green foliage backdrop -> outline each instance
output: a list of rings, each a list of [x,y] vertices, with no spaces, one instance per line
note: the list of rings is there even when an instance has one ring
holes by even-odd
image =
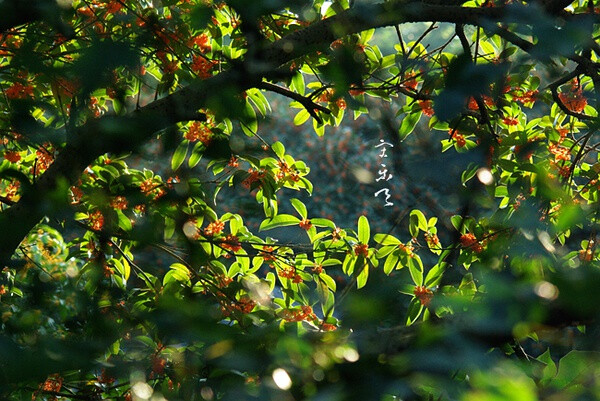
[[[597,104],[600,100],[598,5],[594,0],[345,1],[69,0],[27,2],[6,0],[0,3],[0,137],[3,156],[0,167],[0,398],[10,400],[485,400],[588,400],[600,398],[600,359],[598,355],[600,262],[597,248],[599,172]],[[326,191],[341,164],[354,198],[348,202]],[[437,192],[413,178],[433,176],[444,189]],[[386,42],[380,49],[373,35],[384,27]],[[354,220],[334,221],[336,208]],[[294,111],[287,118],[270,103]],[[299,133],[312,130],[313,140]]]

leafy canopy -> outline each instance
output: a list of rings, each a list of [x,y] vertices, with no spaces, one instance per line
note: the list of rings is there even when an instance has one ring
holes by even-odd
[[[0,395],[5,399],[69,400],[354,399],[501,400],[594,399],[599,397],[597,341],[600,272],[597,246],[599,172],[597,106],[600,87],[598,14],[593,1],[387,1],[382,3],[335,1],[88,0],[23,2],[0,1],[0,120],[3,159],[0,165],[0,298],[1,320]],[[389,168],[366,180],[368,192],[354,195],[369,197],[385,188],[389,173],[402,174],[399,161],[415,130],[471,162],[462,175],[454,213],[434,215],[423,204],[396,217],[392,232],[374,232],[372,216],[362,216],[349,228],[312,213],[300,196],[320,191],[310,182],[310,167],[281,142],[265,140],[260,127],[272,113],[269,99],[281,95],[297,112],[292,123],[328,136],[327,128],[367,113],[380,124]],[[243,191],[262,208],[258,230],[250,230],[241,210],[224,211],[220,203],[234,188]],[[392,27],[394,42],[383,52],[372,35],[382,27]],[[302,232],[302,241],[284,240],[289,232]],[[404,35],[408,29],[420,29],[414,40]],[[136,156],[151,152],[153,161],[142,161]],[[427,22],[424,28],[408,28],[412,22]],[[294,196],[282,202],[281,193]]]

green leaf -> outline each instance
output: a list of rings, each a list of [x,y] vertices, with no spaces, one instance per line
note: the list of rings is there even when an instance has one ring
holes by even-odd
[[[590,364],[590,360],[592,356],[597,360],[599,353],[573,350],[560,359],[556,376],[552,379],[551,384],[553,387],[561,389],[568,387],[575,384],[582,384],[584,381],[582,376],[588,375],[592,372]],[[594,368],[598,369],[598,363]]]
[[[409,114],[403,119],[399,129],[399,137],[400,141],[402,141],[411,134],[414,130],[421,117],[422,113],[421,111],[415,112]]]
[[[435,265],[430,269],[425,278],[425,286],[429,288],[429,287],[433,287],[437,285],[441,279],[444,272],[446,266],[446,262],[442,262]]]
[[[369,274],[369,267],[368,263],[365,263],[362,268],[360,272],[357,276],[357,288],[359,289],[365,286],[367,282]]]
[[[272,144],[272,148],[276,155],[281,159],[283,159],[285,154],[285,149],[284,145],[280,142],[278,141]]]
[[[543,368],[542,375],[540,382],[544,385],[550,383],[555,376],[558,370],[554,361],[551,356],[549,347],[547,350],[536,359],[541,362],[545,364],[545,367]]]
[[[306,219],[307,217],[307,211],[306,207],[302,202],[295,198],[292,198],[290,201],[297,212],[298,212],[302,219]]]
[[[391,253],[387,258],[384,264],[384,273],[388,275],[393,271],[397,264],[399,259],[397,255],[395,253]]]
[[[412,256],[414,257],[409,257],[407,263],[412,279],[416,286],[423,286],[423,265],[420,258],[416,255]]]
[[[175,171],[179,168],[185,159],[187,155],[189,142],[188,140],[183,140],[179,145],[174,152],[171,161],[171,168],[174,172]]]
[[[335,229],[335,224],[330,220],[322,218],[311,218],[311,222],[314,226],[321,227],[325,227],[333,229]]]
[[[344,260],[342,266],[342,272],[348,275],[352,275],[354,271],[354,266],[357,259],[357,257],[356,256],[351,254],[347,254]]]
[[[281,214],[276,216],[271,219],[264,219],[259,228],[259,231],[269,230],[275,228],[279,227],[296,225],[301,221],[296,217],[291,215],[285,214]]]
[[[328,288],[334,292],[336,291],[336,284],[334,279],[330,276],[325,273],[321,273],[320,275],[319,273],[318,279],[322,281],[326,284]]]
[[[203,155],[204,148],[205,148],[203,143],[201,142],[197,142],[192,149],[191,154],[188,160],[188,166],[191,168],[195,167],[198,164],[201,159]]]
[[[303,76],[303,74],[299,72],[298,72],[292,76],[291,82],[290,89],[294,90],[301,95],[304,95],[305,91],[305,84]]]
[[[418,228],[423,231],[427,231],[428,227],[427,220],[425,216],[420,210],[415,209],[411,211],[410,215],[411,219],[415,216]]]
[[[462,220],[463,220],[462,216],[458,215],[455,215],[451,217],[451,222],[454,228],[458,231],[460,230],[463,225]]]
[[[407,318],[406,322],[407,326],[411,325],[417,320],[421,313],[423,309],[423,306],[417,298],[413,298],[410,303],[408,309],[407,314]]]
[[[374,241],[382,245],[396,245],[400,244],[400,240],[389,234],[384,234],[378,233],[374,235]]]
[[[309,119],[310,115],[306,109],[301,109],[295,116],[293,120],[294,125],[298,125],[297,126],[301,125]]]
[[[120,210],[116,210],[116,212],[118,219],[118,223],[119,227],[123,229],[125,231],[129,231],[132,229],[132,225],[130,219]]]
[[[363,244],[367,244],[369,243],[370,235],[370,227],[367,219],[365,215],[361,215],[358,220],[358,240]]]

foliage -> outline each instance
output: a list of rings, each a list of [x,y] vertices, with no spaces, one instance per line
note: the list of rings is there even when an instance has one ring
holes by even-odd
[[[28,8],[18,0],[0,2],[0,75],[3,157],[0,167],[0,300],[1,318],[0,396],[9,400],[52,400],[371,399],[484,400],[593,399],[600,398],[600,359],[597,354],[599,261],[597,246],[599,160],[596,139],[600,78],[598,71],[598,14],[593,1],[389,1],[381,3],[311,0],[294,1],[112,0],[42,1]],[[359,165],[351,172],[361,184],[353,196],[379,199],[383,209],[399,197],[386,182],[403,175],[402,154],[418,131],[466,165],[449,203],[453,213],[437,213],[425,198],[412,209],[390,212],[391,230],[378,233],[381,224],[362,212],[352,226],[336,224],[330,216],[319,216],[301,200],[320,190],[311,180],[316,169],[297,157],[286,138],[262,134],[273,114],[266,92],[284,97],[294,111],[293,124],[309,126],[320,138],[347,119],[367,114],[379,125],[374,172]],[[385,55],[372,39],[376,29],[394,26],[397,43]],[[430,22],[414,40],[404,40],[405,23]],[[425,44],[441,25],[453,33]],[[243,209],[261,222],[250,231]],[[135,157],[150,151],[155,163],[144,163]],[[327,151],[313,144],[314,153],[327,159]],[[259,210],[245,208],[250,197]]]

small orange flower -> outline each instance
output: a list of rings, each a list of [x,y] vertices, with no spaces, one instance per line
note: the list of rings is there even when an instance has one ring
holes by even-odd
[[[220,221],[221,220],[217,220],[207,225],[209,226],[207,226],[204,230],[204,235],[207,236],[212,236],[220,234],[223,231],[224,227],[224,222]]]
[[[573,112],[577,113],[581,113],[587,105],[587,98],[583,95],[581,87],[574,81],[571,83],[571,87],[569,91],[562,92],[558,94],[559,99],[564,105],[568,109]]]
[[[228,163],[228,166],[235,168],[239,167],[239,162],[237,157],[233,156],[232,155]]]
[[[263,250],[258,254],[263,257],[263,259],[267,262],[275,261],[276,257],[274,253],[274,248],[271,246],[263,246]]]
[[[98,210],[90,214],[89,215],[88,219],[90,223],[93,230],[98,231],[102,230],[104,223],[104,217],[101,212]]]
[[[209,60],[202,56],[197,55],[193,57],[192,63],[190,67],[201,79],[206,79],[212,76],[212,69],[216,63],[215,61]]]
[[[419,100],[418,103],[424,115],[430,117],[434,115],[434,111],[431,100]]]
[[[369,256],[368,255],[368,245],[366,244],[358,244],[354,246],[354,251],[356,255],[361,255],[365,257]]]
[[[12,163],[16,163],[21,160],[21,156],[19,152],[15,151],[7,151],[6,153],[5,151],[4,158],[7,160]]]
[[[421,305],[425,306],[425,307],[429,306],[430,303],[433,297],[433,292],[429,289],[423,286],[416,286],[413,292],[416,298],[420,301]]]
[[[152,370],[155,374],[162,375],[164,372],[166,366],[167,360],[163,358],[156,355],[155,354],[152,358]]]
[[[147,195],[157,187],[158,186],[152,182],[154,181],[150,178],[148,178],[140,184],[140,188],[141,192],[145,195]]]
[[[465,146],[466,145],[466,141],[465,137],[456,130],[452,130],[452,128],[449,132],[451,136],[451,139],[454,139],[456,143],[457,147],[461,148]]]
[[[238,236],[236,236],[232,234],[228,234],[225,238],[221,244],[221,248],[229,250],[235,253],[236,252],[242,249],[241,245],[237,237]]]
[[[300,228],[304,229],[305,230],[309,230],[311,227],[312,229],[312,224],[309,219],[303,219],[299,224]]]
[[[121,210],[125,210],[127,208],[128,204],[128,203],[127,199],[123,196],[117,196],[110,202],[110,206],[115,209]]]
[[[337,327],[335,325],[327,323],[323,323],[321,326],[321,329],[324,331],[333,331],[337,330]]]
[[[439,247],[440,243],[438,236],[435,234],[425,233],[425,238],[429,248],[434,249]]]
[[[42,391],[44,391],[59,392],[62,387],[63,379],[60,375],[56,374],[51,374],[42,385]]]
[[[466,249],[470,249],[475,253],[479,253],[483,251],[483,247],[477,239],[474,234],[470,233],[465,234],[461,235],[460,240],[461,246]]]
[[[8,99],[23,99],[33,97],[33,93],[34,87],[31,85],[24,85],[18,82],[16,82],[5,90],[5,94]]]
[[[202,53],[210,52],[212,48],[210,43],[210,39],[206,34],[202,34],[193,38],[192,42],[197,46],[199,47],[199,48]]]
[[[184,138],[192,142],[198,141],[202,142],[206,147],[211,143],[213,135],[211,128],[206,124],[201,123],[195,120],[190,126],[188,130],[184,135]]]

